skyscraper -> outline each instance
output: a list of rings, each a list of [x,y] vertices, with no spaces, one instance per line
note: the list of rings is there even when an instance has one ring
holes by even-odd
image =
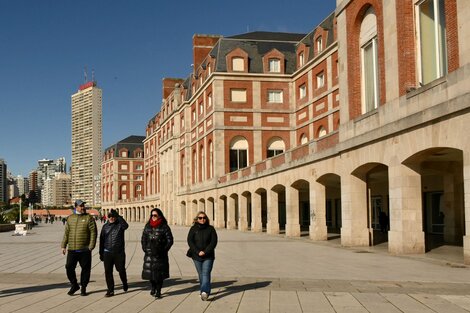
[[[5,202],[8,200],[7,197],[7,165],[3,159],[0,159],[0,202]]]
[[[72,160],[71,164],[72,186],[72,200],[81,199],[87,202],[91,207],[101,202],[94,193],[94,177],[100,175],[102,138],[102,90],[98,88],[95,81],[82,84],[77,92],[71,96],[72,104]]]

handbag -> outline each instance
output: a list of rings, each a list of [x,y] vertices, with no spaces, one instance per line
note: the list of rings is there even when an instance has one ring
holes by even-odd
[[[187,258],[188,257],[192,257],[192,255],[191,248],[189,248],[186,253]]]

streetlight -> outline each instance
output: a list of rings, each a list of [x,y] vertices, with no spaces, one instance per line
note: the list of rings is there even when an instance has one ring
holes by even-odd
[[[22,202],[20,197],[19,206],[19,224],[22,224],[22,219],[21,206]]]

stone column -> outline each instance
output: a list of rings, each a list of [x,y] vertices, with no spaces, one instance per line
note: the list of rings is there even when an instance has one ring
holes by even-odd
[[[214,199],[213,205],[214,211],[214,227],[219,228],[224,228],[224,221],[223,202],[224,201],[219,198],[220,199]]]
[[[465,228],[469,233],[470,229],[470,151],[467,149],[463,151],[463,176],[464,196],[465,224]],[[465,234],[463,239],[464,259],[464,264],[470,264],[470,236]]]
[[[300,237],[299,211],[299,190],[291,186],[287,186],[286,189],[286,230],[285,234],[289,237]]]
[[[395,254],[425,253],[425,239],[423,229],[422,198],[421,175],[402,164],[397,164],[389,167],[390,226],[389,237],[389,252]]]
[[[227,229],[236,229],[236,223],[235,216],[236,205],[235,200],[233,197],[229,196],[227,199],[228,203],[227,208]]]
[[[326,212],[326,190],[325,186],[313,180],[310,184],[311,188],[310,189],[310,224],[309,235],[312,240],[317,241],[327,240]]]
[[[198,206],[197,210],[198,212],[201,211],[206,212],[205,203],[204,201],[199,200],[198,202]],[[196,211],[195,213],[197,213]]]
[[[267,193],[267,233],[270,234],[279,234],[279,204],[278,200],[279,196],[278,193],[272,190],[268,190]]]
[[[248,200],[247,196],[241,195],[239,198],[239,216],[238,229],[241,231],[247,231],[248,227],[247,217],[248,207]]]
[[[136,220],[136,211],[135,213],[136,208],[132,207],[134,208],[129,209],[131,210],[131,215],[130,220],[131,222],[135,222]]]
[[[261,194],[254,192],[256,193],[252,193],[252,206],[251,231],[254,232],[262,232],[262,198]]]
[[[368,210],[367,203],[367,187],[365,182],[353,175],[350,174],[342,176],[341,181],[342,215],[341,242],[342,246],[369,246],[369,231],[367,223],[367,214]]]
[[[206,200],[206,214],[209,218],[211,220],[211,224],[215,223],[214,222],[214,201],[212,200]]]

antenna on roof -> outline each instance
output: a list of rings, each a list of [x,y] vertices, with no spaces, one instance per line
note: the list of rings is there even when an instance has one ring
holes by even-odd
[[[87,75],[87,68],[88,67],[84,66],[84,82],[87,83],[88,82]]]
[[[96,81],[95,80],[95,73],[93,68],[92,70],[92,82]]]

